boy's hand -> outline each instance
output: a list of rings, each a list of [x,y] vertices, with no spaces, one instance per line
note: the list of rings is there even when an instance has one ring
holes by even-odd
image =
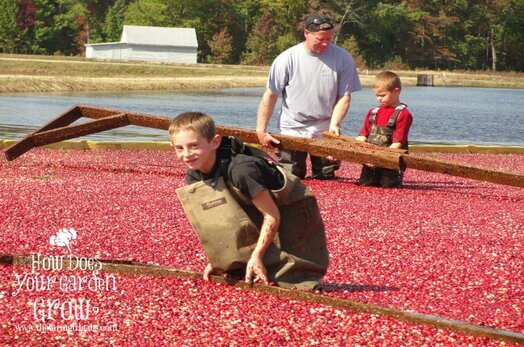
[[[223,271],[216,269],[213,268],[209,262],[205,269],[203,275],[203,279],[207,281],[210,281],[210,275],[219,275],[223,273]]]
[[[257,257],[252,256],[247,264],[246,271],[245,282],[248,283],[257,282],[257,280],[260,280],[266,284],[269,284],[266,269],[261,259]]]

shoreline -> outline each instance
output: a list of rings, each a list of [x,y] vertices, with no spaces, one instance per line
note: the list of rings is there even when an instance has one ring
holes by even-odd
[[[202,64],[166,64],[156,63],[89,60],[79,57],[67,57],[33,56],[0,54],[3,69],[0,73],[0,95],[6,93],[94,92],[137,91],[164,91],[233,88],[244,87],[264,87],[270,66]],[[477,71],[442,71],[420,70],[410,71],[391,69],[400,75],[404,86],[417,86],[417,75],[433,75],[434,87],[467,87],[524,89],[524,73]],[[360,69],[358,73],[363,87],[370,87],[373,79],[380,69]]]

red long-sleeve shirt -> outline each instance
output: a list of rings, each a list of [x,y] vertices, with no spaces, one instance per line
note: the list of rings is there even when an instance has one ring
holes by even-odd
[[[397,117],[396,126],[392,136],[392,142],[399,142],[403,145],[407,143],[409,130],[412,123],[413,119],[412,115],[407,108],[404,108]],[[380,107],[376,115],[375,124],[379,126],[387,126],[389,120],[395,111],[395,107]],[[361,131],[359,132],[359,136],[369,137],[370,131],[371,130],[370,117],[374,108],[370,108],[367,113]]]

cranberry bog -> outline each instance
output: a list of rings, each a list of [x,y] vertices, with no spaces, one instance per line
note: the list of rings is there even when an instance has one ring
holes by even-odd
[[[0,254],[30,259],[26,265],[12,266],[4,261],[0,268],[0,345],[90,345],[212,345],[216,346],[279,345],[393,345],[434,346],[507,345],[513,342],[403,320],[383,314],[338,307],[317,301],[276,295],[244,287],[204,281],[187,273],[200,273],[207,263],[201,247],[173,191],[183,184],[184,168],[176,160],[174,152],[147,150],[80,150],[34,149],[14,162],[0,158]],[[520,188],[407,169],[404,189],[383,189],[356,185],[361,165],[344,162],[335,181],[304,180],[317,197],[326,227],[331,262],[320,293],[305,293],[311,298],[331,298],[418,314],[504,331],[522,338],[524,326],[524,197]],[[430,157],[519,173],[524,172],[524,155],[464,154],[434,154]],[[99,271],[103,259],[179,269],[181,274],[172,276]]]

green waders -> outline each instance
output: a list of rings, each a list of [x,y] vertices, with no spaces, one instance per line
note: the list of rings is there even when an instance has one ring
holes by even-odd
[[[329,255],[326,245],[325,231],[316,199],[308,188],[296,177],[281,169],[285,179],[284,188],[271,192],[282,216],[278,232],[273,242],[267,250],[263,260],[268,273],[268,279],[283,287],[295,287],[302,290],[312,289],[326,273],[329,260]],[[258,240],[260,227],[262,223],[262,215],[239,190],[228,186],[222,177],[219,177],[214,187],[210,186],[210,180],[194,183],[176,190],[177,195],[190,222],[198,236],[208,259],[213,268],[225,271],[244,269]]]

